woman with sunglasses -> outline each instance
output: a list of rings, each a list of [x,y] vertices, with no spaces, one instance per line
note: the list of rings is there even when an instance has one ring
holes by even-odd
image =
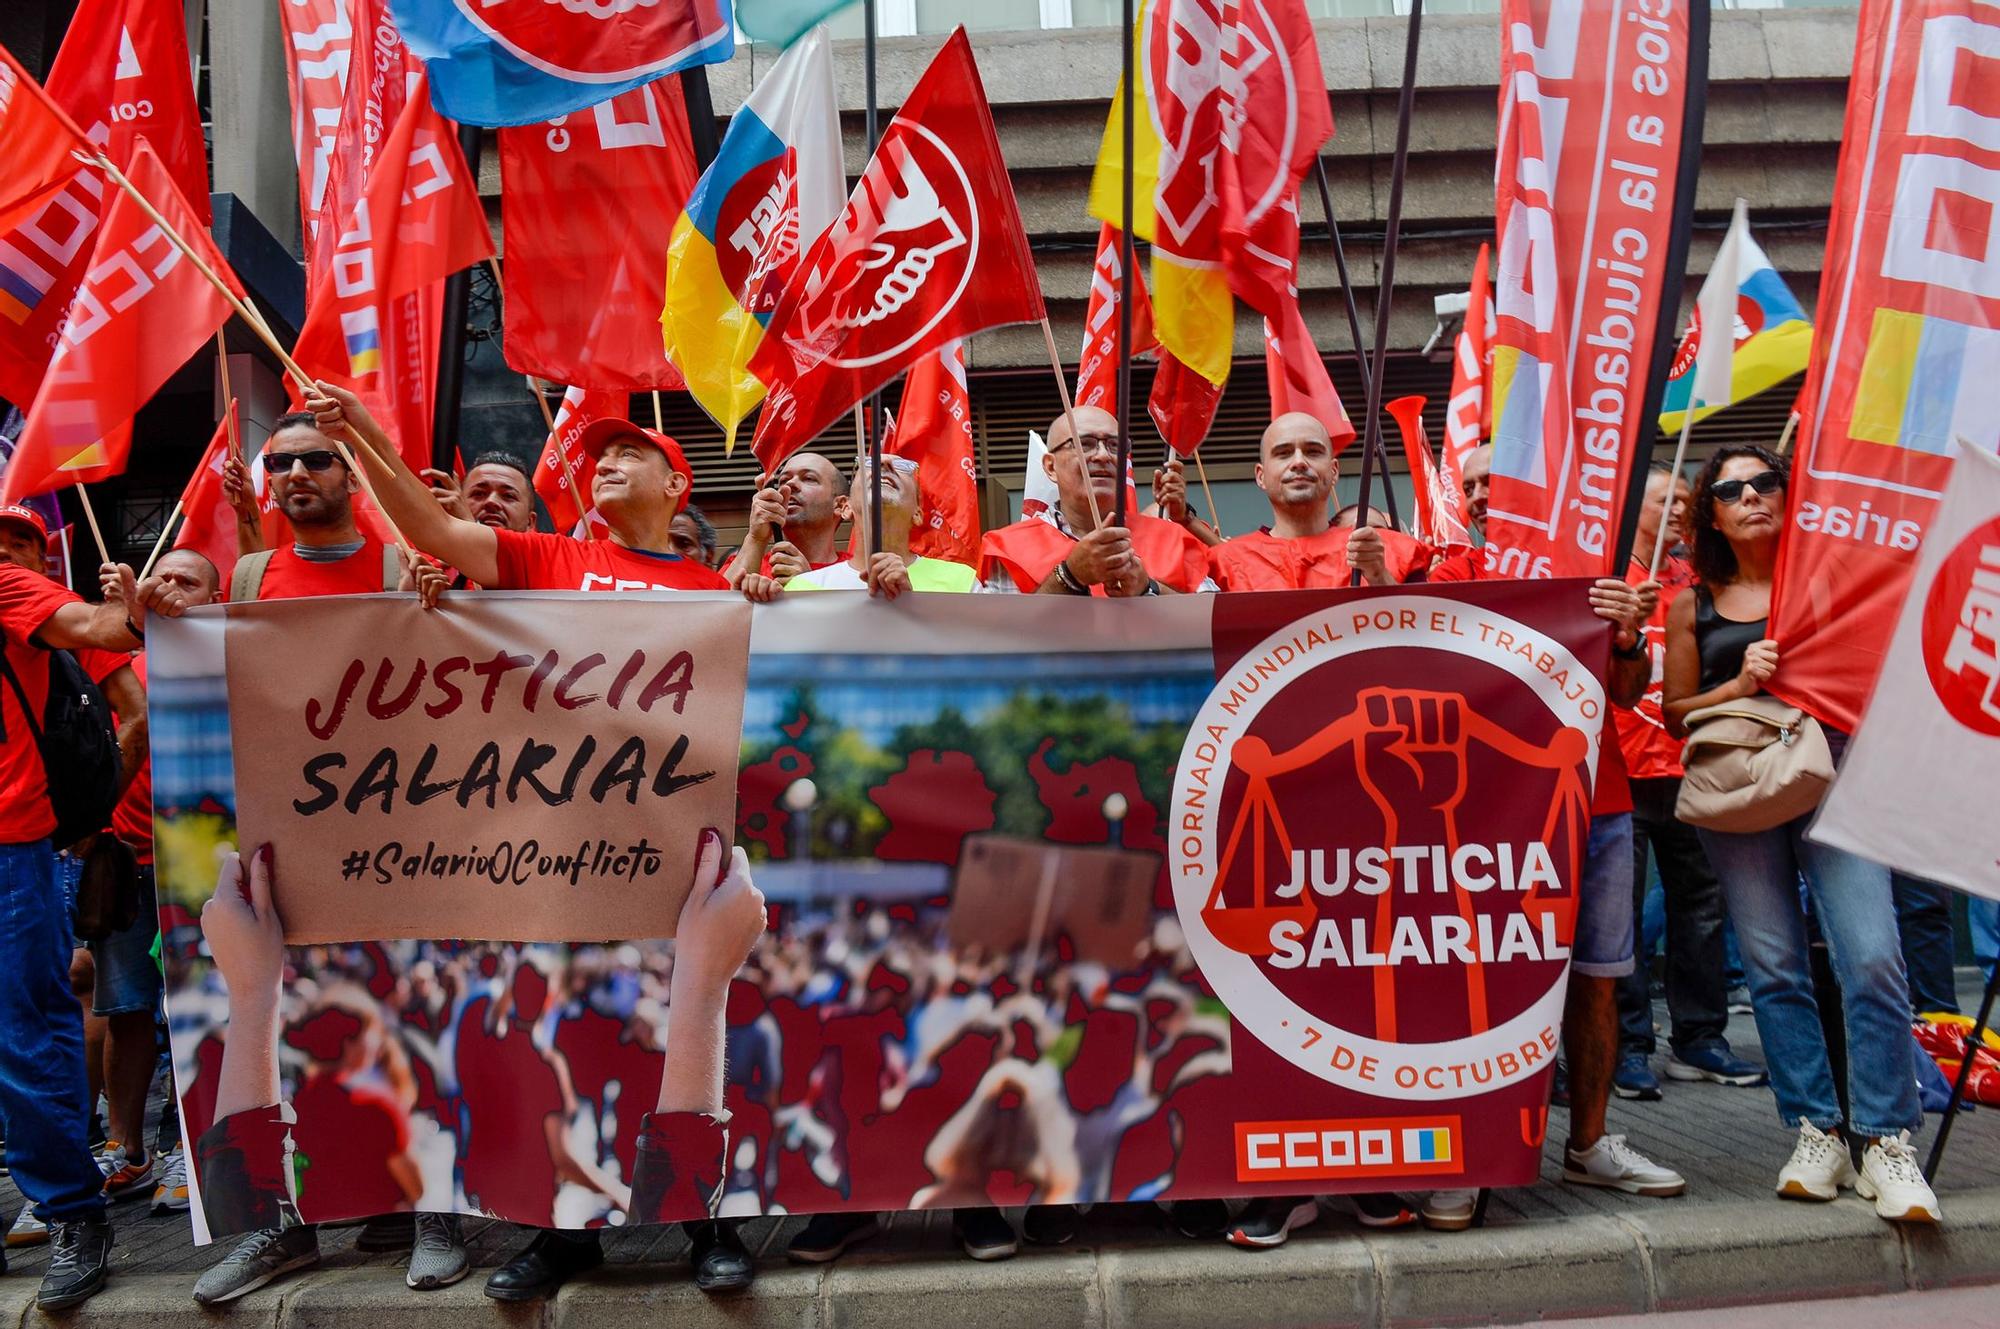
[[[1921,1124],[1921,1109],[1911,1068],[1908,997],[1888,869],[1805,838],[1811,813],[1761,833],[1697,832],[1722,886],[1748,971],[1753,1008],[1782,1121],[1799,1131],[1794,1153],[1778,1175],[1777,1192],[1788,1199],[1831,1201],[1851,1185],[1888,1220],[1938,1223],[1942,1212],[1919,1167],[1908,1135]],[[1786,462],[1762,447],[1747,445],[1720,448],[1697,478],[1691,521],[1697,588],[1675,600],[1668,617],[1663,709],[1669,732],[1684,737],[1688,715],[1702,708],[1756,696],[1782,665],[1777,644],[1767,636],[1773,573],[1785,516]],[[1844,1121],[1812,983],[1806,915],[1798,883],[1803,876],[1818,930],[1828,943],[1840,989],[1848,1055],[1849,1113]],[[1850,1137],[1862,1144],[1862,1164],[1854,1168]],[[1828,731],[1837,760],[1846,736]]]

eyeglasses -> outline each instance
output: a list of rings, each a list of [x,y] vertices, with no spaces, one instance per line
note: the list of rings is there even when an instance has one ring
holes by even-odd
[[[263,456],[266,475],[280,475],[288,472],[296,465],[303,465],[308,472],[317,473],[327,471],[339,458],[335,452],[323,448],[294,453],[268,450]]]
[[[1784,488],[1784,480],[1777,471],[1766,470],[1747,478],[1715,482],[1710,485],[1709,492],[1718,503],[1727,506],[1740,502],[1747,488],[1767,497],[1777,493]]]
[[[1117,435],[1103,435],[1084,435],[1079,438],[1065,440],[1049,450],[1053,453],[1059,453],[1073,447],[1078,447],[1086,455],[1094,451],[1115,457],[1117,454],[1119,441]]]
[[[917,474],[919,465],[915,460],[895,454],[885,454],[882,459],[892,472],[899,475],[910,476]],[[861,458],[857,464],[865,471],[872,470],[866,458]]]

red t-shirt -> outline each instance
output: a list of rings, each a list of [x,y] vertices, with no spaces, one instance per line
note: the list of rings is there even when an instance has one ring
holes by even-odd
[[[664,590],[727,590],[729,586],[721,574],[699,563],[678,556],[630,549],[609,540],[578,541],[565,536],[536,532],[496,531],[499,580],[489,589],[612,592]]]
[[[1666,733],[1662,708],[1665,626],[1668,610],[1675,596],[1695,582],[1694,572],[1687,561],[1668,555],[1660,567],[1661,597],[1644,631],[1652,656],[1652,674],[1646,692],[1635,708],[1613,710],[1621,749],[1633,778],[1679,778],[1684,774],[1680,761],[1682,744]],[[1637,587],[1646,580],[1646,565],[1636,557],[1628,565],[1626,583]]]
[[[1331,528],[1317,535],[1293,539],[1278,538],[1266,528],[1233,538],[1208,550],[1212,575],[1224,591],[1342,588],[1349,586],[1353,573],[1345,552],[1353,529]],[[1392,581],[1400,585],[1425,566],[1428,556],[1424,548],[1408,535],[1395,531],[1382,531],[1386,567]]]
[[[0,743],[0,844],[26,844],[53,834],[57,823],[49,800],[46,774],[31,729],[12,687],[0,680],[0,730],[4,730],[4,743]],[[0,563],[0,632],[8,660],[35,710],[34,723],[39,726],[48,692],[48,652],[29,643],[59,607],[80,601],[78,596],[44,576],[9,563]]]
[[[362,548],[341,560],[323,563],[301,559],[288,542],[273,551],[258,588],[257,600],[271,600],[345,594],[375,594],[384,591],[384,547],[376,537],[362,532]]]
[[[1599,738],[1599,764],[1590,813],[1594,817],[1631,812],[1633,808],[1626,762],[1620,750],[1616,726],[1612,718],[1623,708],[1611,706]],[[1428,579],[1430,583],[1460,582],[1487,579],[1493,576],[1485,569],[1482,550],[1469,550],[1442,560],[1431,570]]]

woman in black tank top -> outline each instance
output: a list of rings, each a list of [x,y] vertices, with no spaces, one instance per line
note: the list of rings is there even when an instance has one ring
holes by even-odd
[[[1810,812],[1764,832],[1736,833],[1696,829],[1734,920],[1749,981],[1752,1003],[1781,1119],[1799,1132],[1794,1153],[1777,1175],[1777,1193],[1791,1199],[1829,1201],[1851,1185],[1887,1220],[1938,1222],[1942,1213],[1917,1164],[1908,1136],[1923,1122],[1909,1062],[1909,1004],[1889,873],[1878,865],[1806,839]],[[1786,463],[1761,447],[1720,448],[1697,479],[1691,520],[1698,587],[1674,601],[1668,617],[1663,709],[1669,731],[1684,735],[1690,713],[1758,695],[1780,667],[1780,652],[1767,633],[1775,561],[1785,519]],[[1832,1074],[1813,984],[1799,883],[1807,883],[1813,917],[1830,945],[1848,1038],[1848,1108],[1843,1112]],[[1855,1174],[1846,1137],[1864,1142],[1862,1168]]]

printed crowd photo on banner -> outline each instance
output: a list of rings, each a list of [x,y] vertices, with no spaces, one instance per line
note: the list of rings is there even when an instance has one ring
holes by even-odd
[[[664,632],[654,595],[588,603],[531,594],[466,597],[384,635],[385,600],[317,600],[311,633],[290,632],[297,601],[203,610],[154,628],[152,680],[160,894],[174,1072],[191,1149],[197,1238],[227,1236],[291,1205],[306,1222],[435,1209],[572,1229],[699,1217],[1532,1183],[1539,1168],[1603,707],[1604,636],[1571,582],[1166,599],[1125,606],[1029,597],[933,597],[887,607],[809,596],[753,610],[739,599],[681,596]],[[732,826],[767,903],[766,928],[726,990],[726,1143],[659,1123],[678,996],[675,930],[702,826]],[[220,863],[269,842],[269,891],[284,936],[214,936]],[[274,1028],[276,1113],[224,1110],[263,1020]],[[276,1011],[247,1009],[257,972],[280,975]]]

